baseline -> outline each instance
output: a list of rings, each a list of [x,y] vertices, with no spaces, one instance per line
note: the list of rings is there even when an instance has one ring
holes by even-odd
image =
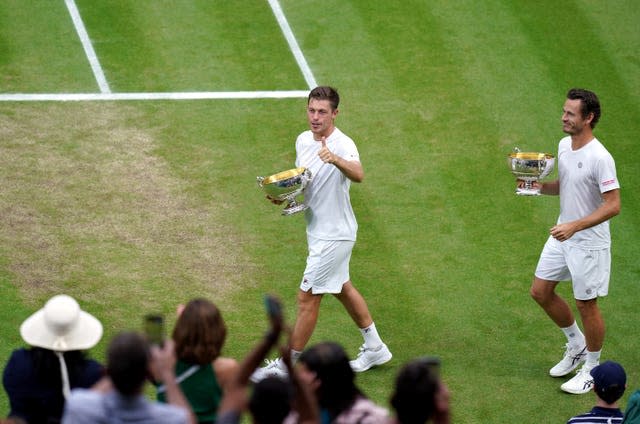
[[[286,98],[305,98],[309,95],[307,90],[295,90],[291,91],[249,91],[227,92],[150,92],[128,93],[61,93],[39,94],[22,93],[8,94],[0,94],[0,101],[6,102],[49,101],[106,101],[129,100],[196,100],[219,99],[258,99],[273,98],[277,99]]]
[[[292,98],[307,98],[308,90],[273,91],[203,92],[149,92],[113,93],[110,88],[74,0],[64,0],[100,90],[100,93],[0,93],[0,102],[56,101],[107,101],[130,100],[179,100],[234,99]],[[280,6],[278,0],[268,0],[272,10],[310,90],[314,88],[317,84],[312,72]]]

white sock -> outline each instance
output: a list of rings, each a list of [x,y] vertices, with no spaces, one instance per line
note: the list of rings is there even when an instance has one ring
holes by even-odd
[[[291,349],[291,359],[292,365],[295,365],[302,353],[301,351],[298,351]]]
[[[570,347],[574,348],[577,347],[584,346],[585,342],[585,338],[583,334],[575,321],[570,327],[561,328],[566,337]]]
[[[593,367],[598,366],[601,355],[601,351],[594,352],[588,351],[587,350],[585,366]]]
[[[372,349],[376,349],[382,345],[383,343],[378,333],[374,322],[371,325],[365,328],[361,328],[360,331],[364,339],[364,344],[366,348]]]

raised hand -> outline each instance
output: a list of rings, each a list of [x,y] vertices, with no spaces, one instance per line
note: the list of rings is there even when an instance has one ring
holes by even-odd
[[[336,160],[336,156],[327,148],[326,143],[326,138],[324,135],[321,140],[322,146],[318,153],[318,155],[323,162],[326,163],[334,164]]]

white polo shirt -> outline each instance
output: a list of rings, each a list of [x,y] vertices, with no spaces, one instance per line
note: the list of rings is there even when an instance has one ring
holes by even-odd
[[[312,131],[308,130],[300,134],[296,141],[296,167],[307,167],[311,172],[312,178],[305,191],[305,202],[309,207],[305,213],[308,235],[321,240],[346,240],[355,241],[358,225],[350,201],[349,193],[351,182],[338,168],[331,164],[323,162],[318,156],[318,152],[322,146],[322,142],[314,140]],[[347,161],[359,161],[359,153],[353,140],[336,128],[326,140],[327,149]]]
[[[560,184],[560,215],[557,222],[562,223],[579,219],[589,215],[603,203],[601,193],[620,188],[617,178],[614,159],[602,144],[595,138],[583,147],[574,151],[571,147],[571,137],[567,136],[559,142],[558,155],[558,172]],[[608,220],[597,225],[575,233],[567,242],[585,248],[605,248],[610,246],[610,235],[609,224]]]

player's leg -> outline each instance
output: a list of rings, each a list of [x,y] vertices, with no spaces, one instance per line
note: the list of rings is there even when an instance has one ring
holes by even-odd
[[[597,299],[608,294],[610,275],[611,257],[609,248],[597,250],[585,250],[575,247],[570,250],[568,261],[572,276],[573,291],[577,308],[582,320],[589,352],[599,352],[602,348],[605,335],[605,324],[598,305]]]
[[[367,370],[374,366],[381,365],[392,359],[392,355],[388,348],[383,342],[379,335],[368,308],[366,302],[361,294],[353,285],[351,281],[347,281],[342,287],[342,292],[333,294],[343,305],[352,319],[358,327],[363,337],[364,342],[356,359],[350,361],[352,369],[357,372],[362,372]]]
[[[568,303],[555,292],[558,282],[554,281],[545,280],[539,277],[535,277],[530,292],[532,297],[552,320],[562,330],[566,337],[567,341],[565,352],[562,359],[553,367],[549,370],[549,374],[554,377],[559,377],[564,376],[570,373],[586,360],[586,348],[584,337],[577,324]]]
[[[577,324],[573,313],[568,303],[556,293],[557,282],[570,280],[572,276],[567,261],[566,245],[556,240],[552,237],[549,237],[542,251],[536,268],[535,275],[530,291],[531,296],[559,328],[564,334],[567,340],[565,352],[561,361],[549,370],[550,375],[556,377],[567,375],[585,361],[586,347],[584,336]]]
[[[608,292],[610,269],[610,252],[608,248],[597,250],[587,250],[574,247],[569,252],[568,261],[572,276],[573,290],[577,308],[582,320],[587,346],[585,363],[575,376],[561,386],[562,390],[575,394],[589,393],[592,389],[593,381],[590,371],[599,364],[602,349],[605,335],[605,325],[597,301],[598,296],[606,296]]]
[[[316,239],[308,237],[309,249],[306,266],[299,288],[297,299],[297,315],[290,341],[291,355],[291,361],[295,363],[313,334],[317,321],[323,293],[339,291],[341,282],[345,279],[334,279],[335,258],[335,250],[341,243]],[[286,367],[280,357],[272,361],[268,361],[266,367],[258,368],[251,377],[252,381],[256,382],[269,376],[286,376]]]
[[[372,318],[365,300],[358,290],[353,285],[351,281],[347,281],[342,287],[342,292],[334,294],[337,299],[341,302],[352,319],[360,329],[362,329],[370,326],[373,322]]]
[[[558,281],[550,281],[535,276],[530,291],[530,295],[553,321],[561,328],[570,327],[575,321],[573,314],[567,302],[555,292]]]
[[[576,300],[576,305],[583,324],[586,342],[586,349],[585,362],[576,375],[562,385],[561,389],[566,392],[574,394],[583,394],[588,393],[592,390],[593,384],[593,378],[589,372],[599,364],[605,331],[604,323],[597,302],[597,298],[587,300]]]
[[[317,323],[322,294],[313,295],[311,290],[305,291],[300,288],[297,298],[297,304],[298,306],[296,320],[290,339],[291,358],[294,363],[301,354],[312,335]],[[280,357],[273,360],[267,360],[266,366],[256,369],[250,379],[255,383],[269,377],[287,377],[287,371],[286,366]]]
[[[605,324],[596,299],[584,300],[576,300],[576,305],[583,324],[585,337],[588,351],[593,352],[601,351],[603,345],[605,333]]]
[[[313,334],[318,318],[320,306],[322,298],[322,294],[313,294],[311,290],[307,291],[299,290],[297,298],[298,307],[296,321],[291,336],[291,348],[293,351],[302,352]]]
[[[294,364],[309,340],[316,326],[323,289],[331,263],[324,258],[322,253],[325,246],[324,241],[310,239],[307,263],[299,289],[297,297],[297,316],[291,338],[291,359]],[[272,361],[267,361],[267,365],[256,370],[250,378],[254,383],[271,376],[282,377],[287,375],[286,366],[279,357]]]

